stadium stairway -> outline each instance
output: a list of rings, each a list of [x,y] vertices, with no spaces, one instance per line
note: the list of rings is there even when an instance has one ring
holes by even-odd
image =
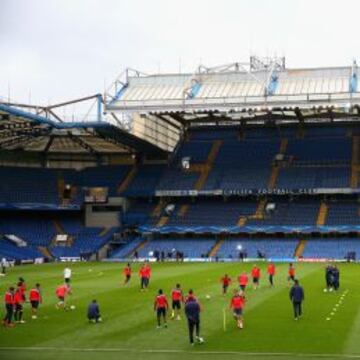
[[[111,229],[111,227],[105,227],[99,232],[98,236],[99,234],[99,237],[104,237]]]
[[[178,212],[177,211],[177,216],[182,217],[184,217],[188,211],[190,205],[188,204],[183,204],[180,208]]]
[[[273,189],[276,187],[277,182],[280,171],[280,166],[277,164],[273,164],[272,167],[271,173],[268,184],[268,188],[272,190]],[[286,152],[288,144],[288,140],[287,138],[283,138],[281,141],[280,145],[279,154],[283,154],[283,156]]]
[[[273,189],[274,189],[277,183],[277,181],[280,171],[280,167],[277,165],[273,165],[272,168],[268,184],[268,189],[272,190]]]
[[[195,190],[199,191],[203,188],[212,169],[217,155],[222,145],[223,141],[221,140],[215,140],[212,145],[211,149],[208,155],[205,166],[203,166],[199,168],[200,172],[200,175],[194,186]]]
[[[298,258],[302,256],[304,252],[306,246],[307,240],[302,239],[301,241],[300,239],[297,245],[293,256]]]
[[[245,226],[247,219],[245,216],[240,216],[237,222],[237,226],[241,226],[239,227]]]
[[[60,176],[57,180],[57,184],[58,194],[60,201],[63,205],[64,202],[63,195],[65,187],[65,179],[61,177]]]
[[[216,256],[218,252],[225,240],[223,239],[219,239],[212,248],[209,253],[209,257],[212,258],[210,257],[214,257]]]
[[[296,133],[296,138],[299,139],[303,139],[305,137],[305,133],[306,131],[303,124],[300,122],[299,126]]]
[[[259,201],[257,208],[254,215],[249,216],[250,219],[264,220],[264,212],[266,203],[266,199],[263,199]]]
[[[318,226],[322,226],[326,224],[326,221],[328,213],[328,206],[323,200],[320,205],[320,206],[317,218],[316,225]]]
[[[350,183],[351,188],[357,188],[359,184],[359,176],[360,168],[359,161],[360,141],[360,137],[358,136],[353,136],[352,143],[352,151],[351,172],[351,185]]]
[[[163,209],[167,204],[167,201],[164,199],[162,197],[154,208],[151,214],[152,217],[158,217],[160,216]]]
[[[141,250],[141,249],[145,247],[145,246],[149,241],[145,239],[144,240],[139,243],[141,244],[139,244],[133,249],[128,253],[126,257],[128,258],[134,255],[136,251],[137,252]]]
[[[159,227],[165,226],[168,222],[169,221],[169,217],[167,216],[161,216],[156,226]]]
[[[50,252],[48,248],[43,246],[39,246],[38,249],[42,255],[46,258],[51,259],[53,259],[53,255]]]
[[[136,164],[135,163],[127,174],[125,178],[121,183],[118,188],[118,193],[121,193],[127,190],[127,189],[135,177],[138,171],[138,165]]]
[[[59,220],[55,219],[54,218],[53,222],[57,234],[66,234],[66,233]]]

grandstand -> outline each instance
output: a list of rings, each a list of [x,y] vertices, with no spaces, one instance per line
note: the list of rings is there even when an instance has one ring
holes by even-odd
[[[311,259],[346,259],[350,253],[360,254],[359,155],[359,141],[360,91],[357,87],[358,67],[354,64],[342,68],[286,69],[282,59],[274,59],[267,63],[253,60],[249,64],[239,63],[213,68],[200,67],[192,74],[167,74],[145,75],[139,72],[126,72],[127,76],[103,96],[95,95],[99,105],[98,122],[64,122],[54,111],[59,105],[33,108],[25,104],[0,103],[0,212],[0,256],[11,260],[103,258],[118,259],[154,257],[154,252],[164,252],[166,258],[174,259],[174,252],[181,252],[187,260],[232,259],[262,257],[280,260]],[[125,129],[120,119],[133,119],[129,128]]]

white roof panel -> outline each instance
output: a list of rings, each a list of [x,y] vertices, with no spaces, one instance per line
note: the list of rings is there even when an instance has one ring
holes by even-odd
[[[210,107],[218,106],[220,107],[228,105],[244,107],[248,104],[258,103],[260,107],[268,102],[275,103],[289,103],[294,104],[297,100],[303,104],[311,99],[315,101],[319,99],[326,99],[326,101],[359,98],[355,93],[350,97],[349,88],[352,67],[347,67],[303,69],[287,69],[274,73],[277,77],[277,82],[273,95],[265,98],[265,91],[270,74],[266,71],[259,71],[250,73],[243,71],[212,72],[189,74],[172,74],[129,77],[127,87],[120,98],[107,105],[109,109],[133,111],[138,107],[138,111],[144,111],[148,108],[152,111],[163,111],[166,107],[170,111],[177,109],[182,112],[188,105],[190,109],[201,105],[201,109],[206,109],[208,103]],[[185,96],[194,83],[200,83],[200,88],[194,98],[190,99]],[[360,70],[356,70],[359,77]]]

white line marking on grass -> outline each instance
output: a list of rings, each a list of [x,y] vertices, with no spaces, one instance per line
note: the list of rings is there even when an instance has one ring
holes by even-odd
[[[341,294],[339,301],[338,299],[338,303],[335,304],[334,307],[330,313],[330,317],[329,315],[326,319],[327,321],[331,320],[331,316],[334,316],[337,310],[339,309],[340,305],[342,305],[343,300],[345,296],[348,292],[350,290],[345,290],[347,291],[344,291],[342,295]]]
[[[266,357],[283,357],[306,358],[324,358],[329,359],[333,358],[340,359],[360,359],[360,354],[331,354],[301,353],[279,352],[252,352],[230,351],[206,351],[198,350],[200,351],[173,349],[144,349],[122,348],[75,348],[53,347],[0,347],[0,351],[45,351],[68,352],[124,352],[144,354],[145,353],[152,354],[182,354],[205,355],[235,355],[253,357],[263,356]]]

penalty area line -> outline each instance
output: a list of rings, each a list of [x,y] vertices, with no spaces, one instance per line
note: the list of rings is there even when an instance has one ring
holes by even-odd
[[[231,351],[207,351],[201,350],[197,351],[191,350],[169,349],[143,349],[121,348],[78,348],[72,347],[68,348],[58,347],[0,347],[0,353],[3,351],[31,351],[35,352],[39,351],[43,351],[72,352],[115,352],[123,352],[149,354],[181,354],[204,355],[221,355],[225,356],[230,355],[235,355],[247,357],[257,357],[261,356],[266,357],[287,357],[317,359],[315,358],[324,359],[360,359],[360,354],[330,354],[302,353],[280,352],[253,352]]]

